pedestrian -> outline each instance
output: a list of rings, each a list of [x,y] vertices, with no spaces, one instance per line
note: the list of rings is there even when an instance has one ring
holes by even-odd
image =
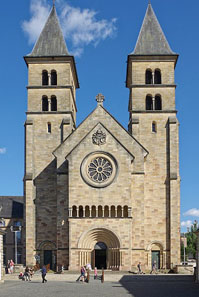
[[[30,276],[30,270],[28,266],[27,265],[25,269],[24,276],[26,281],[31,281]]]
[[[141,262],[139,262],[137,266],[138,270],[138,274],[143,274],[141,267]]]
[[[14,270],[14,263],[12,259],[10,261],[10,273],[12,274]]]
[[[156,275],[157,273],[157,268],[156,261],[154,261],[152,265],[152,269],[150,273],[151,274],[155,273]]]
[[[84,267],[82,265],[81,270],[81,277],[80,279],[83,283],[85,280],[85,273],[86,271]]]
[[[98,279],[97,278],[97,267],[95,267],[94,270],[94,280]]]
[[[42,283],[47,282],[46,277],[45,279],[47,271],[45,265],[42,267],[41,274],[42,272]]]
[[[7,273],[10,274],[10,260],[8,260],[7,265]]]

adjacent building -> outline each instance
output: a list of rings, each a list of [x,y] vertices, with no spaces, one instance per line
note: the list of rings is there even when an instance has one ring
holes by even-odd
[[[0,196],[0,230],[4,231],[3,240],[3,264],[6,265],[8,261],[12,259],[15,263],[17,260],[17,264],[25,264],[25,236],[23,219],[24,197],[22,196]],[[15,231],[21,228],[15,235]],[[17,246],[17,251],[15,250]],[[16,258],[17,255],[17,259]]]
[[[28,97],[27,118],[25,124],[25,171],[24,182],[25,216],[26,264],[33,265],[37,261],[41,264],[50,264],[51,268],[55,269],[64,265],[68,270],[79,270],[80,266],[89,263],[94,267],[118,270],[131,270],[140,260],[145,269],[151,269],[152,262],[156,261],[158,268],[171,268],[180,263],[180,187],[179,164],[179,124],[176,115],[175,88],[175,71],[178,55],[172,51],[156,17],[151,4],[149,4],[134,51],[128,55],[126,85],[129,90],[129,122],[127,131],[104,107],[104,97],[101,93],[96,96],[96,107],[80,125],[76,127],[76,91],[79,87],[78,76],[74,57],[70,55],[65,43],[54,5],[44,27],[31,53],[24,58],[28,68]]]

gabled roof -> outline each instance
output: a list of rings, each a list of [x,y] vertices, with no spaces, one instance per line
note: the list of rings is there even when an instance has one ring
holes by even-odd
[[[0,196],[0,218],[23,218],[24,196]]]
[[[135,48],[131,55],[175,55],[175,54],[171,49],[165,36],[163,32],[156,16],[150,3],[149,3],[143,23],[141,28]]]
[[[65,41],[62,32],[57,15],[56,10],[54,4],[53,7],[48,18],[46,23],[37,41],[32,51],[28,56],[33,57],[58,56],[67,56],[69,55]]]
[[[138,151],[144,158],[148,155],[148,151],[130,134],[128,132],[121,124],[117,122],[113,116],[102,106],[98,105],[90,115],[78,126],[76,130],[71,133],[64,141],[64,142],[55,149],[53,153],[58,159],[60,155],[68,156],[72,152],[75,147],[77,147],[86,136],[98,123],[104,126],[125,149],[133,156],[137,155]]]

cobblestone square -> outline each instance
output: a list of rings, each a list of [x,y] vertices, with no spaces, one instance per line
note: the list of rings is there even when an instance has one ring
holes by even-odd
[[[67,296],[74,297],[78,297],[83,296],[88,297],[92,296],[99,297],[125,297],[129,296],[136,297],[199,297],[199,285],[194,283],[192,276],[148,275],[139,276],[131,275],[110,275],[106,277],[108,281],[105,280],[103,284],[99,281],[93,281],[93,277],[89,283],[75,282],[77,275],[60,275],[56,276],[52,275],[47,275],[48,282],[42,285],[40,275],[34,277],[31,282],[23,282],[13,278],[11,279],[7,278],[4,284],[0,284],[0,297],[6,297],[10,296],[19,297],[27,297],[31,296],[44,297],[63,297]],[[113,281],[114,277],[116,281]]]

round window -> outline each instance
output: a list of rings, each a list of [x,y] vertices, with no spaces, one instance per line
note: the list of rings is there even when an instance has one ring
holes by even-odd
[[[81,174],[84,181],[88,184],[94,187],[105,187],[109,185],[114,179],[116,175],[117,169],[117,163],[113,156],[107,153],[97,152],[96,152],[86,156],[81,165]]]

